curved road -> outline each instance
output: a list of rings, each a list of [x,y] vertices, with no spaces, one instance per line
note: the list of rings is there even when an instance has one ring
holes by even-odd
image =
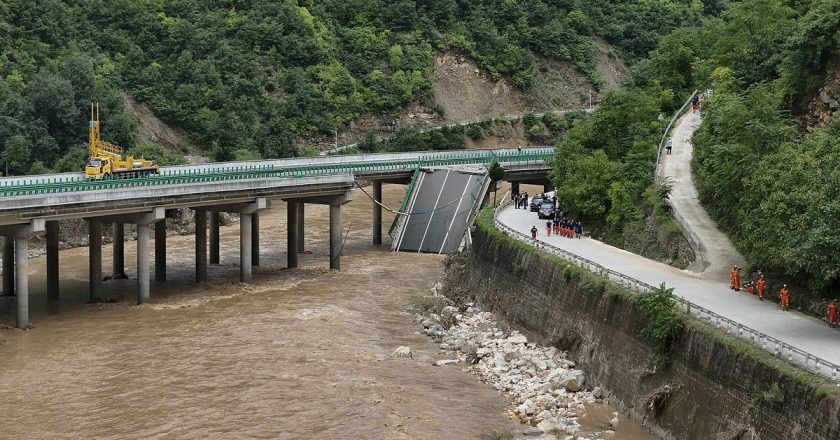
[[[690,269],[701,274],[704,279],[727,282],[731,265],[745,266],[745,260],[735,248],[727,236],[721,232],[700,203],[691,170],[691,162],[693,150],[691,139],[694,132],[700,125],[701,121],[700,113],[689,112],[681,118],[672,132],[673,150],[671,155],[663,155],[661,162],[661,176],[667,178],[672,184],[670,202],[673,209],[682,219],[682,226],[693,233],[700,243],[695,262]]]

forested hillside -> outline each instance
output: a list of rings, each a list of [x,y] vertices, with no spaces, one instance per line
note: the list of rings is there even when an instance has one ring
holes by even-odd
[[[594,37],[604,38],[631,61],[642,58],[656,43],[658,36],[688,22],[697,21],[704,9],[713,10],[719,6],[668,0],[625,1],[477,0],[287,0],[281,1],[225,0],[11,0],[0,3],[0,143],[10,174],[79,169],[85,151],[77,147],[86,141],[87,104],[94,99],[103,103],[104,135],[115,143],[134,147],[135,122],[123,111],[123,93],[149,105],[161,119],[185,131],[217,161],[242,156],[284,157],[296,154],[292,138],[331,132],[366,112],[399,112],[407,103],[430,99],[432,53],[447,50],[470,55],[494,78],[505,76],[522,88],[530,82],[538,58],[569,62],[598,83],[592,57]]]
[[[664,127],[657,114],[667,115],[696,88],[713,90],[703,111],[704,123],[695,136],[694,173],[700,196],[710,213],[755,268],[787,278],[816,293],[835,294],[840,285],[840,150],[840,117],[823,128],[803,125],[807,119],[831,120],[829,112],[837,110],[840,85],[831,90],[822,87],[840,68],[840,0],[749,0],[733,2],[717,14],[706,15],[701,21],[683,26],[660,39],[655,50],[635,64],[624,89],[607,97],[593,117],[576,125],[560,145],[555,179],[571,209],[603,225],[605,238],[627,248],[653,215],[668,229],[673,229],[663,199],[668,187],[655,188],[652,184],[656,145]],[[805,114],[816,110],[827,112],[818,118]]]

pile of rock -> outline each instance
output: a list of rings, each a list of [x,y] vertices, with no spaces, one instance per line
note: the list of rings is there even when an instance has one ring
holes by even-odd
[[[584,372],[575,368],[575,363],[566,358],[566,353],[552,347],[546,348],[528,342],[526,337],[515,330],[509,331],[500,329],[491,313],[478,310],[474,305],[470,304],[463,313],[453,306],[445,306],[439,314],[415,315],[416,322],[424,326],[423,333],[440,341],[441,350],[450,351],[460,362],[472,365],[469,369],[482,379],[510,397],[516,406],[510,413],[533,428],[529,429],[530,435],[554,434],[564,437],[579,430],[578,415],[584,408],[584,404],[592,403],[601,398],[602,391],[598,388],[591,391],[586,389],[586,376]],[[446,329],[445,323],[452,324]]]

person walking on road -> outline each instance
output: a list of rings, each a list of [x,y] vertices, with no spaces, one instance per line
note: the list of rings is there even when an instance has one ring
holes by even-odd
[[[699,97],[695,95],[695,96],[692,97],[691,101],[693,112],[694,113],[696,113],[699,109],[700,105],[699,104]]]
[[[531,231],[530,229],[532,241],[536,241],[537,237],[537,233],[538,231],[536,227],[537,226],[532,226]]]
[[[735,266],[735,288],[736,292],[741,290],[741,275],[740,273],[741,269],[739,266]]]
[[[666,153],[667,155],[671,155],[672,153],[673,143],[673,139],[669,139],[667,142],[666,147]]]
[[[730,271],[730,288],[731,290],[735,290],[735,286],[736,268],[738,266],[733,265]]]
[[[576,238],[580,239],[583,233],[582,223],[579,221],[573,226],[575,226],[574,228],[576,236]]]
[[[780,292],[780,306],[783,311],[787,311],[789,307],[790,297],[790,292],[787,285],[785,283]]]
[[[838,327],[838,321],[840,321],[840,309],[838,306],[836,299],[832,299],[828,306],[827,313],[828,320],[830,328],[834,328]]]
[[[553,226],[553,225],[552,221],[548,220],[546,224],[546,228],[547,236],[549,236],[550,237],[552,232]]]
[[[759,279],[756,284],[757,289],[757,293],[760,301],[763,301],[764,297],[764,293],[766,288],[766,280],[764,279],[764,275],[761,275]]]

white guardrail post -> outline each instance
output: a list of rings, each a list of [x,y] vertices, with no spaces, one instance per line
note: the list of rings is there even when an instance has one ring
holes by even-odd
[[[683,297],[674,296],[675,301],[684,305],[686,314],[715,327],[725,332],[755,345],[790,363],[823,376],[840,385],[840,366],[811,354],[795,348],[777,339],[727,318],[689,301]],[[656,287],[634,278],[605,267],[586,258],[541,241],[534,242],[528,235],[520,232],[502,223],[498,218],[498,214],[510,205],[512,201],[507,201],[494,209],[493,216],[493,222],[496,228],[512,238],[531,244],[537,248],[557,255],[575,265],[610,280],[616,279],[619,284],[632,290],[635,285],[636,292],[653,292]],[[828,367],[825,371],[822,366]]]

